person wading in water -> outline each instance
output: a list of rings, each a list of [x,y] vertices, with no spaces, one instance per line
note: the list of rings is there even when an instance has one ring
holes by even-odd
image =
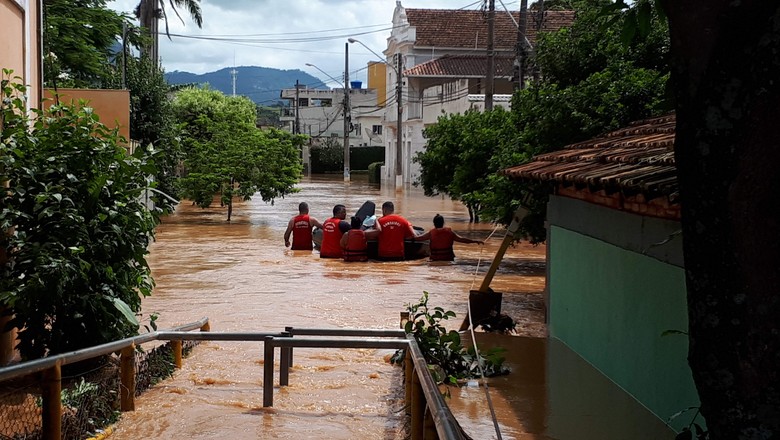
[[[394,213],[394,204],[389,201],[382,204],[382,210],[383,216],[377,220],[375,225],[377,231],[369,235],[369,239],[377,235],[378,243],[378,259],[385,261],[399,261],[404,259],[405,253],[404,239],[414,237],[415,235],[412,225],[403,217]]]
[[[285,246],[291,247],[290,238],[292,233],[292,250],[313,250],[312,233],[314,227],[322,228],[322,224],[316,219],[309,216],[309,205],[305,202],[299,203],[299,214],[290,219],[286,230],[284,234]]]
[[[366,233],[362,228],[362,223],[359,217],[353,216],[351,219],[351,229],[343,234],[340,243],[343,250],[343,255],[344,261],[368,261]]]
[[[349,230],[350,224],[344,220],[346,217],[346,210],[345,206],[341,204],[336,204],[333,209],[333,217],[325,221],[321,228],[323,232],[322,241],[320,248],[320,258],[342,258],[343,254],[340,242],[343,233]]]
[[[485,244],[480,240],[474,240],[460,236],[448,227],[444,227],[444,217],[437,213],[433,219],[434,229],[414,238],[415,241],[430,240],[430,261],[453,261],[455,256],[453,249],[453,245],[455,241],[462,243],[472,243]]]

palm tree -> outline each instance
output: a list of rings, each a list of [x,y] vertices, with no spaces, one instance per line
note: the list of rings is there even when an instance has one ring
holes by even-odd
[[[155,65],[159,62],[158,31],[158,22],[161,17],[164,21],[165,25],[165,32],[170,40],[168,21],[168,17],[166,11],[166,0],[140,0],[135,10],[135,16],[139,19],[140,25],[149,35],[152,41],[150,46],[142,49],[142,54],[149,56],[149,59],[154,60]],[[202,13],[200,5],[200,0],[168,0],[169,7],[184,24],[184,22],[176,7],[187,9],[190,16],[200,29],[202,26]]]

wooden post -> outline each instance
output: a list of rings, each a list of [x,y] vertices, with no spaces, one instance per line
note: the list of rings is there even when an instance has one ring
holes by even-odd
[[[419,379],[417,371],[415,369],[413,376],[411,395],[411,440],[424,440],[424,419],[426,404],[425,397],[423,392],[421,383]]]
[[[424,440],[439,440],[438,432],[437,432],[435,424],[432,413],[429,407],[426,407],[425,411],[424,420],[424,432],[423,436]]]
[[[61,440],[61,434],[62,407],[61,400],[61,366],[58,361],[53,367],[43,371],[42,376],[42,428],[44,440]]]
[[[120,357],[120,373],[121,377],[120,394],[120,411],[135,411],[135,391],[136,387],[135,368],[135,343],[122,349]]]
[[[274,355],[274,350],[273,337],[270,336],[265,338],[264,343],[264,363],[263,386],[263,407],[273,407],[273,377]]]
[[[405,351],[404,365],[405,371],[405,411],[407,415],[411,415],[411,406],[412,392],[414,369],[414,363],[411,355],[411,351],[407,348]]]
[[[181,340],[172,340],[171,343],[173,354],[174,360],[174,364],[176,369],[181,369],[182,367],[183,348],[183,344]]]

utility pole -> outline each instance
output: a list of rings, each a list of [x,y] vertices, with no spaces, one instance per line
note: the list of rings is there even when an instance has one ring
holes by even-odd
[[[487,65],[485,99],[485,110],[490,112],[493,108],[493,101],[495,60],[494,45],[494,32],[495,10],[495,0],[489,0],[487,38]]]
[[[348,51],[349,43],[345,43],[345,59],[344,82],[344,112],[343,116],[344,122],[344,180],[345,182],[350,180],[350,155],[349,146],[350,124],[350,113],[349,90],[349,62]]]
[[[294,108],[295,113],[294,134],[300,134],[300,130],[299,109],[299,91],[300,89],[298,80],[296,80],[295,89],[295,110]]]
[[[402,160],[401,152],[402,148],[402,94],[403,90],[402,83],[402,78],[403,62],[402,55],[400,52],[396,54],[397,58],[397,64],[396,75],[397,79],[396,90],[397,119],[396,140],[396,185],[396,190],[401,190],[403,187]]]
[[[538,14],[536,22],[536,35],[538,36],[542,30],[544,19],[544,1],[542,0],[537,1],[538,9]],[[533,70],[533,80],[535,84],[538,84],[540,73],[537,63]]]
[[[527,57],[528,53],[526,40],[527,40],[526,31],[527,33],[527,0],[521,0],[517,35],[516,54],[515,69],[516,67],[516,75],[515,90],[520,90],[525,88],[525,76]]]

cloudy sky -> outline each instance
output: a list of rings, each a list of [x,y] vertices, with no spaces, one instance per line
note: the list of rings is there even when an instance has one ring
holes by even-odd
[[[180,10],[184,23],[168,11],[170,32],[185,37],[160,38],[160,53],[165,71],[179,70],[200,73],[215,71],[225,67],[250,65],[286,69],[300,69],[326,81],[325,75],[305,63],[313,64],[335,78],[341,79],[344,71],[344,47],[348,37],[356,38],[380,55],[386,47],[396,0],[202,0],[203,28],[199,29],[184,12]],[[483,0],[402,0],[403,6],[408,8],[445,9],[480,9]],[[365,67],[367,62],[378,58],[367,49],[356,43],[349,45],[350,79],[365,80]],[[113,0],[108,5],[113,9],[131,14],[138,0]],[[517,9],[519,0],[500,0],[495,7]]]

